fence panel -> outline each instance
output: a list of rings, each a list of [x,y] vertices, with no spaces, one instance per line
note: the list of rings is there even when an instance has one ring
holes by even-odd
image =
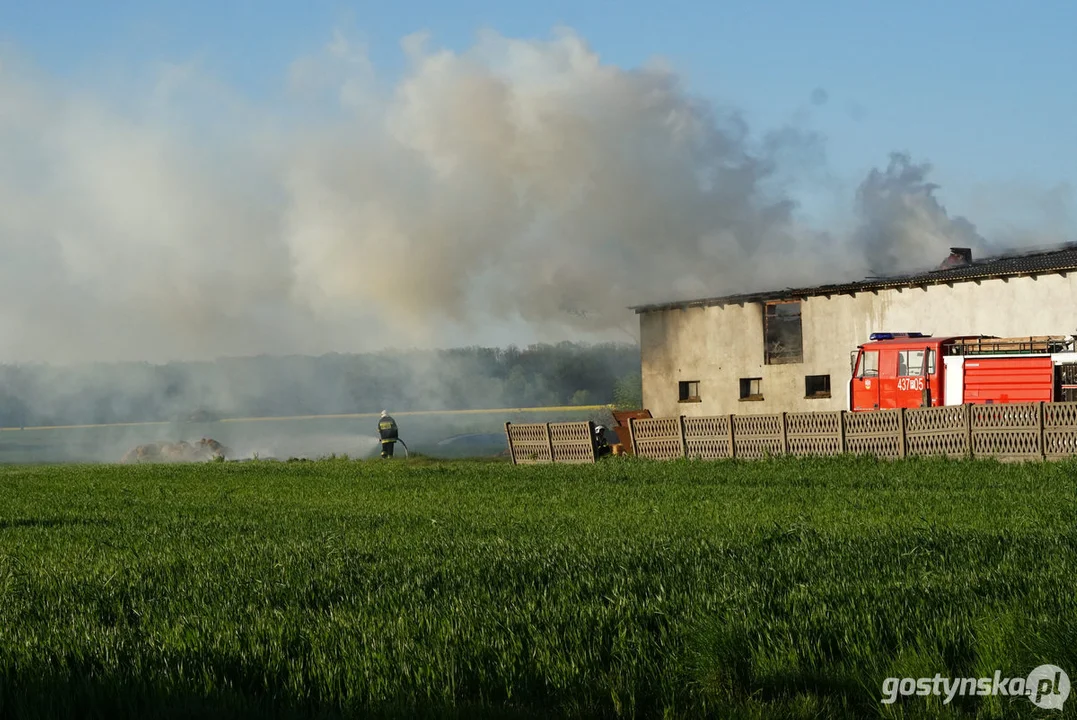
[[[904,456],[903,415],[899,409],[888,409],[869,412],[845,413],[845,439],[847,452],[854,454],[866,454],[886,458],[899,458]]]
[[[641,457],[659,460],[665,460],[685,457],[684,438],[681,431],[681,422],[679,417],[638,419],[634,418],[629,419],[635,454]]]
[[[905,427],[907,455],[928,456],[939,455],[953,457],[965,457],[970,451],[969,426],[969,414],[966,406],[908,408],[905,412]]]
[[[785,434],[782,414],[733,416],[734,426],[734,454],[736,458],[754,459],[763,458],[769,455],[781,455],[785,453]]]
[[[1045,404],[1043,416],[1043,423],[1042,446],[1046,459],[1059,459],[1071,457],[1077,454],[1077,402],[1058,402]]]
[[[831,456],[843,454],[844,449],[844,440],[842,424],[842,411],[832,411],[830,412],[817,412],[791,413],[786,416],[786,430],[789,453],[798,456]]]
[[[549,425],[544,423],[526,424],[514,424],[507,422],[505,424],[511,456],[514,464],[525,464],[548,463],[553,462],[553,455]]]
[[[729,458],[733,456],[732,415],[708,417],[683,417],[685,448],[685,453],[688,457],[706,460],[714,459]]]
[[[1037,402],[990,405],[970,405],[971,420],[972,450],[974,457],[993,457],[1005,460],[1029,460],[1042,458],[1041,404]]]
[[[557,463],[595,463],[594,424],[590,421],[579,421],[575,422],[555,423],[549,424],[553,461]]]

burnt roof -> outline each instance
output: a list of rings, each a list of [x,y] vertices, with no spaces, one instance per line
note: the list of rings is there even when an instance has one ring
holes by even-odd
[[[856,282],[823,285],[805,288],[794,288],[642,305],[630,307],[638,314],[661,310],[694,307],[719,306],[781,300],[795,300],[809,297],[842,295],[902,288],[909,288],[1010,277],[1029,276],[1077,271],[1077,243],[1070,243],[1053,249],[1007,254],[990,257],[967,264],[903,275],[867,279]]]

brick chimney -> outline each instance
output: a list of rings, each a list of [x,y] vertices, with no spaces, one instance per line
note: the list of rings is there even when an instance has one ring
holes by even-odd
[[[972,263],[972,253],[970,248],[953,247],[949,249],[951,254],[940,264],[940,269],[952,268],[970,264]]]

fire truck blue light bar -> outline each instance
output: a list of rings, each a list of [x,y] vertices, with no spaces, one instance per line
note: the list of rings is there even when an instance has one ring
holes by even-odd
[[[870,340],[874,341],[889,340],[900,338],[917,338],[928,337],[923,333],[918,332],[902,333],[880,332],[870,334]]]

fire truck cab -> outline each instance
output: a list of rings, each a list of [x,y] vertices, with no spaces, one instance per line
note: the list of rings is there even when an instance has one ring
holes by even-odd
[[[850,391],[850,411],[863,411],[902,407],[937,406],[942,398],[942,375],[939,370],[940,347],[945,338],[931,337],[918,333],[873,333],[870,337],[871,342],[861,345],[853,355],[853,372]]]
[[[867,411],[892,408],[933,407],[945,405],[1010,403],[1077,399],[1077,358],[1072,337],[1047,336],[1043,337],[999,338],[991,336],[956,336],[936,337],[917,332],[907,333],[880,332],[871,334],[869,341],[853,352],[848,410]]]

